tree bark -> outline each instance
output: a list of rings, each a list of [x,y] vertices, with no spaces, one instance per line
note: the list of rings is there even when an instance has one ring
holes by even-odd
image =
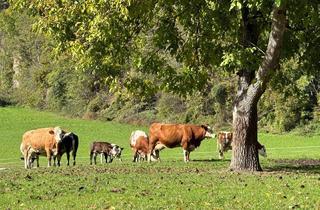
[[[233,148],[230,169],[238,171],[261,171],[262,169],[259,162],[257,143],[257,123],[258,119],[257,114],[257,106],[258,102],[265,90],[273,72],[275,71],[279,64],[279,61],[285,27],[286,20],[284,6],[282,5],[279,7],[274,7],[272,14],[272,22],[271,31],[269,36],[269,40],[265,56],[254,78],[250,72],[243,70],[238,73],[239,79],[238,89],[233,112],[233,129],[234,131],[232,147]],[[244,27],[246,23],[246,15],[243,15]],[[255,37],[245,33],[245,37]],[[249,12],[244,10],[242,14]]]

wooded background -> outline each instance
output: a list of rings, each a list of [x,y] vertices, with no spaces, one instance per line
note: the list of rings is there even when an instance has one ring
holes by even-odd
[[[0,105],[14,104],[58,112],[74,117],[107,120],[146,125],[153,121],[191,123],[205,123],[213,125],[219,129],[231,129],[233,103],[237,90],[238,81],[236,73],[245,66],[250,65],[257,69],[265,51],[271,24],[270,19],[273,1],[226,1],[222,4],[215,1],[143,1],[137,5],[134,1],[90,1],[83,1],[19,1],[11,2],[10,8],[0,13]],[[273,76],[258,105],[258,124],[260,129],[269,132],[281,132],[294,130],[305,133],[320,132],[320,8],[318,0],[308,1],[289,1],[287,12],[288,18],[279,68]],[[247,44],[245,50],[241,44],[241,10],[246,2],[250,7],[250,18],[255,20],[259,27],[260,38],[257,44]]]

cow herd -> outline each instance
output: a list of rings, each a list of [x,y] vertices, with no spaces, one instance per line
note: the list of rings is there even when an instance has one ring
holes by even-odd
[[[190,152],[200,146],[202,140],[206,138],[214,138],[215,136],[212,128],[206,125],[176,124],[152,123],[149,130],[149,135],[143,131],[137,130],[132,132],[129,138],[129,143],[133,153],[133,162],[148,161],[160,161],[160,151],[166,148],[182,147],[184,161],[187,162],[190,160]],[[39,155],[47,156],[48,163],[48,167],[52,165],[52,159],[54,164],[60,166],[61,157],[65,152],[67,156],[67,165],[69,165],[70,157],[70,153],[72,153],[73,161],[74,166],[76,163],[76,156],[79,144],[79,139],[77,135],[71,132],[67,132],[58,127],[52,128],[42,128],[28,131],[23,134],[20,150],[23,156],[25,169],[32,168],[35,160],[39,168]],[[96,158],[100,154],[102,164],[104,156],[106,163],[110,163],[116,158],[121,161],[121,155],[123,148],[118,145],[102,141],[95,141],[90,144],[90,164],[96,164]],[[231,132],[218,132],[217,148],[221,159],[223,158],[223,153],[231,149],[232,141],[233,137]],[[256,147],[260,155],[266,156],[266,150],[264,146],[258,143]]]

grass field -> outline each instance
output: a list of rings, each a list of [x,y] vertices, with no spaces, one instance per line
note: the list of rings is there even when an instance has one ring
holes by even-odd
[[[309,137],[288,135],[259,134],[259,141],[266,145],[268,158],[261,158],[261,162],[264,172],[256,173],[237,173],[228,171],[230,159],[230,151],[226,156],[226,160],[218,160],[215,140],[205,140],[197,150],[191,153],[192,161],[187,164],[183,163],[182,149],[167,149],[161,152],[162,163],[131,163],[132,156],[128,140],[130,133],[137,128],[147,131],[147,127],[141,127],[110,122],[91,121],[65,118],[52,113],[40,112],[24,108],[5,107],[0,109],[0,209],[171,209],[291,209],[295,208],[308,209],[320,209],[320,136]],[[64,164],[59,168],[55,167],[47,168],[45,158],[40,157],[40,167],[29,170],[24,170],[19,149],[22,134],[27,130],[42,127],[57,126],[76,133],[80,139],[77,162],[77,167],[65,167],[65,155],[62,160]],[[89,145],[92,140],[105,140],[124,146],[123,162],[116,161],[110,164],[90,166],[88,153]]]

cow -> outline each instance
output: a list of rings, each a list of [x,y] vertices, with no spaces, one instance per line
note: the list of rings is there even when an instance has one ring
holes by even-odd
[[[217,142],[217,149],[219,153],[219,158],[221,159],[225,158],[224,157],[223,153],[227,151],[232,149],[231,142],[232,144],[233,134],[232,132],[225,131],[221,131],[218,133]]]
[[[219,153],[219,157],[220,159],[224,159],[224,157],[223,153],[229,151],[227,150],[232,150],[233,133],[228,131],[220,131],[218,134],[217,145],[217,149]],[[267,155],[265,146],[260,144],[258,141],[256,145],[257,146],[258,152],[261,156],[266,157]]]
[[[51,161],[53,156],[57,154],[57,146],[59,142],[61,142],[64,132],[60,127],[56,127],[54,128],[40,128],[35,130],[31,130],[24,133],[22,138],[22,142],[20,146],[20,150],[23,155],[25,168],[27,169],[32,167],[32,159],[36,158],[37,160],[37,166],[38,164],[38,156],[37,158],[36,156],[41,154],[47,156],[48,162],[48,167],[52,166],[51,165]]]
[[[92,157],[94,160],[95,165],[96,163],[96,156],[99,154],[104,155],[106,163],[108,163],[108,156],[109,158],[109,163],[111,163],[112,162],[114,158],[119,158],[121,161],[121,155],[123,148],[119,147],[118,145],[100,141],[94,141],[90,146],[90,163],[92,166]]]
[[[147,159],[148,149],[149,144],[149,140],[148,136],[145,132],[140,130],[137,130],[132,132],[129,140],[130,146],[134,154],[133,157],[133,162],[137,162],[142,161]],[[154,151],[151,156],[151,160],[153,161],[160,160],[159,155],[159,150],[154,150]]]
[[[116,158],[120,160],[118,161],[122,161],[121,154],[122,156],[122,152],[124,148],[120,147],[120,146],[115,144],[111,144],[113,152],[111,153],[111,157],[109,158],[112,158],[111,163],[112,161],[112,160]]]
[[[27,149],[27,163],[30,169],[31,167],[32,169],[34,160],[38,161],[37,162],[37,167],[39,167],[39,154],[40,154],[39,150],[35,150],[29,145]],[[23,157],[22,159],[24,159]]]
[[[69,167],[70,157],[70,153],[72,150],[73,164],[74,166],[76,163],[76,156],[79,143],[79,139],[77,135],[71,132],[64,134],[62,139],[57,145],[57,153],[55,157],[54,155],[54,164],[57,157],[57,165],[60,166],[61,157],[65,152],[67,156],[67,164]]]
[[[111,144],[112,148],[113,148],[114,152],[115,155],[108,155],[108,157],[112,158],[113,161],[114,158],[118,158],[120,162],[121,160],[122,162],[121,153],[122,155],[122,150],[125,148],[122,148],[119,146],[115,144]],[[104,153],[100,153],[100,161],[102,165],[103,162],[103,158],[105,157]]]
[[[213,129],[206,125],[179,124],[174,124],[152,123],[149,129],[149,141],[148,158],[148,162],[152,161],[151,160],[151,154],[154,149],[161,149],[166,147],[170,148],[179,147],[181,146],[183,149],[184,161],[189,163],[190,157],[190,152],[196,148],[200,146],[202,140],[206,138],[214,138],[215,136]]]

